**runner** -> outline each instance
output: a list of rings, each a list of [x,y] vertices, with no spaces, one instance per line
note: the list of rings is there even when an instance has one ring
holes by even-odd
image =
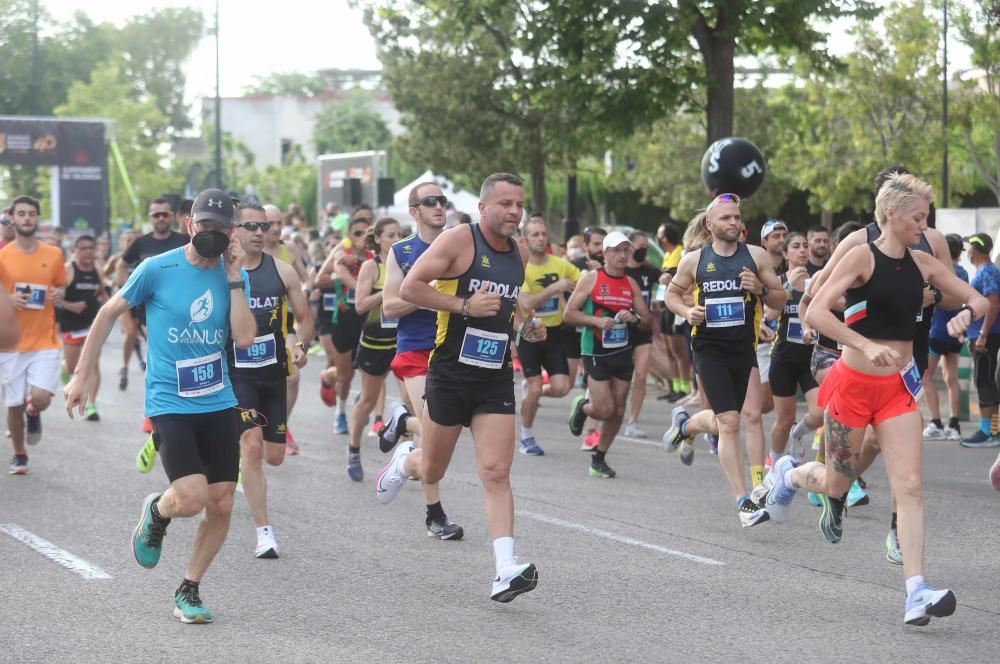
[[[336,405],[336,369],[334,364],[335,350],[332,339],[334,327],[333,314],[337,307],[337,288],[332,285],[320,288],[318,282],[318,275],[323,263],[331,254],[338,241],[332,233],[328,233],[323,243],[324,257],[322,262],[310,269],[310,282],[317,300],[315,321],[318,338],[326,359],[326,367],[320,372],[320,397],[325,406],[332,408]],[[298,451],[293,441],[289,441],[289,452],[297,455]]]
[[[807,232],[808,256],[806,267],[809,277],[811,277],[821,270],[825,265],[830,255],[830,232],[825,226],[814,226],[809,228]]]
[[[955,596],[949,589],[931,590],[923,578],[924,508],[921,476],[922,462],[921,420],[918,403],[923,384],[912,354],[917,327],[916,317],[923,305],[925,281],[933,283],[954,298],[967,301],[947,327],[956,337],[965,332],[972,320],[984,317],[989,303],[934,258],[908,247],[922,237],[934,192],[930,186],[911,175],[891,175],[877,193],[875,213],[882,233],[877,241],[852,249],[834,268],[806,313],[807,324],[844,344],[845,349],[824,383],[819,399],[826,412],[827,464],[812,462],[796,467],[791,456],[783,456],[769,471],[765,503],[775,521],[783,521],[797,489],[803,488],[827,496],[821,525],[829,541],[838,541],[842,532],[843,498],[855,477],[866,426],[875,426],[898,509],[906,592],[904,623],[919,626],[928,624],[931,618],[951,615],[956,607]],[[845,323],[839,322],[830,310],[846,291]]]
[[[74,242],[74,259],[65,266],[67,285],[61,306],[57,310],[57,320],[62,331],[63,359],[60,382],[67,384],[77,365],[82,347],[98,309],[108,298],[102,283],[101,275],[95,263],[96,240],[90,235],[80,235]],[[100,421],[96,405],[97,392],[100,382],[99,369],[94,384],[94,392],[89,394],[85,410],[86,420]]]
[[[533,564],[519,562],[514,556],[513,522],[514,510],[509,474],[514,452],[515,428],[515,404],[510,342],[528,252],[513,241],[523,216],[523,188],[521,180],[508,173],[495,173],[482,184],[479,206],[481,223],[456,227],[444,233],[440,241],[432,245],[409,271],[399,292],[410,304],[438,311],[437,339],[428,369],[422,439],[423,447],[419,476],[431,483],[438,483],[446,471],[462,428],[470,427],[475,447],[477,465],[485,496],[485,510],[495,556],[496,573],[490,599],[505,603],[537,586],[537,570]],[[409,474],[404,467],[413,444],[401,445],[388,466],[379,474],[377,492],[395,495]],[[546,329],[541,319],[533,318],[521,326],[521,335],[544,341]]]
[[[238,242],[230,243],[234,214],[232,201],[224,191],[209,188],[198,196],[186,225],[192,237],[190,244],[143,261],[130,277],[124,288],[100,309],[89,334],[75,376],[65,390],[67,412],[82,411],[95,376],[101,349],[117,317],[131,308],[146,304],[150,335],[149,360],[146,376],[145,411],[154,421],[154,430],[170,485],[165,491],[149,494],[143,502],[141,518],[132,535],[132,551],[139,565],[150,570],[158,564],[167,527],[173,518],[194,516],[203,513],[183,581],[174,596],[174,615],[185,623],[210,623],[213,617],[200,598],[199,583],[227,536],[239,466],[239,417],[224,355],[230,331],[238,348],[247,349],[254,343],[256,327],[245,293],[244,253]]]
[[[393,245],[386,264],[386,276],[383,292],[383,312],[387,318],[398,318],[396,355],[390,365],[397,379],[403,382],[405,390],[404,401],[408,401],[409,406],[399,403],[393,404],[385,424],[379,433],[380,450],[387,453],[404,436],[421,435],[425,414],[424,401],[429,358],[436,344],[437,314],[429,308],[420,308],[399,298],[401,284],[416,262],[432,245],[443,232],[447,200],[440,186],[433,182],[422,182],[413,186],[409,193],[409,212],[416,225],[416,233]],[[402,477],[420,477],[423,450],[408,443],[396,450],[389,464],[380,471],[377,481],[376,496],[379,503],[386,504],[394,499],[401,487]],[[420,479],[426,509],[425,523],[428,535],[443,540],[460,540],[464,535],[464,529],[447,517],[441,504],[438,483]],[[390,467],[395,471],[388,476],[383,488],[382,478]]]
[[[365,316],[355,365],[361,376],[361,388],[360,397],[353,407],[348,450],[347,472],[350,479],[359,482],[363,480],[363,471],[360,455],[361,438],[366,428],[369,417],[384,389],[385,378],[396,353],[398,320],[385,317],[382,303],[386,274],[385,265],[391,246],[399,240],[400,224],[392,217],[383,217],[372,226],[364,239],[363,248],[375,256],[364,262],[358,274],[356,308],[359,315]]]
[[[764,321],[769,328],[769,333],[765,333],[765,343],[759,343],[756,350],[759,373],[759,382],[761,386],[759,401],[761,415],[771,412],[774,407],[772,392],[769,382],[770,376],[771,350],[777,328],[778,322],[776,317],[769,317],[765,315]],[[766,250],[776,275],[787,272],[787,265],[783,253],[788,230],[784,222],[779,220],[768,220],[763,227],[761,233],[761,246]]]
[[[626,437],[646,438],[647,434],[639,425],[639,416],[646,396],[647,384],[652,356],[652,346],[654,333],[651,314],[649,324],[646,330],[641,330],[635,325],[629,325],[629,341],[632,348],[634,369],[629,404],[629,415],[624,433]],[[649,241],[648,235],[641,231],[633,231],[628,234],[634,252],[627,257],[626,273],[639,287],[639,291],[648,311],[655,290],[659,284],[660,270],[650,265],[646,258]]]
[[[668,393],[658,398],[672,403],[684,398],[691,393],[691,361],[684,328],[686,321],[678,317],[663,304],[663,299],[670,281],[676,273],[684,248],[681,242],[682,233],[676,225],[668,222],[661,225],[657,231],[657,240],[663,252],[663,259],[659,281],[663,288],[659,291],[656,299],[662,307],[660,328],[665,347],[664,350],[673,374]]]
[[[304,338],[312,338],[313,329],[312,318],[295,269],[265,252],[266,237],[271,229],[265,208],[255,203],[244,203],[239,206],[235,237],[246,255],[242,265],[248,277],[250,310],[255,320],[256,334],[253,344],[245,350],[236,346],[231,338],[226,342],[228,370],[241,413],[240,430],[241,481],[257,532],[256,558],[278,558],[278,550],[274,530],[267,513],[267,488],[262,459],[274,467],[284,461],[287,429],[287,379],[294,367],[301,369],[308,360],[302,342],[292,342],[288,330],[288,310],[292,311]]]
[[[763,305],[781,309],[787,297],[764,249],[738,242],[743,229],[739,197],[733,194],[720,194],[708,206],[706,223],[712,237],[711,243],[684,255],[667,294],[667,307],[690,322],[695,369],[710,407],[690,417],[682,405],[673,410],[671,427],[663,436],[664,445],[680,451],[680,460],[688,466],[693,462],[693,437],[700,432],[719,435],[719,458],[736,500],[736,507],[743,527],[753,526],[768,520],[767,512],[750,500],[746,490],[743,457],[739,442],[740,418],[756,358],[755,352]],[[691,286],[695,286],[695,306],[688,307],[681,297]]]
[[[40,202],[29,196],[17,196],[11,203],[10,214],[16,233],[15,241],[0,250],[0,285],[11,297],[16,312],[15,317],[22,334],[16,343],[0,348],[0,383],[3,387],[7,413],[6,421],[14,451],[9,467],[9,474],[22,475],[27,474],[28,462],[25,444],[37,445],[42,437],[41,412],[47,409],[56,390],[60,360],[60,354],[55,322],[55,308],[63,298],[62,287],[65,283],[65,268],[61,250],[39,241],[37,234]]]
[[[585,252],[585,256],[572,260],[571,263],[580,270],[582,274],[599,269],[604,265],[603,247],[603,240],[608,234],[607,230],[598,226],[584,228],[583,236]],[[585,425],[585,433],[580,450],[594,453],[600,442],[600,431],[593,420],[588,419]],[[580,327],[570,327],[575,337],[570,345],[575,351],[575,355],[579,358],[582,345],[582,336],[584,329]],[[577,360],[580,365],[579,377],[577,385],[586,391],[588,387],[586,368],[581,361]]]
[[[522,422],[519,450],[523,455],[542,456],[544,451],[536,440],[533,428],[541,396],[559,398],[566,395],[573,386],[568,358],[573,349],[566,348],[576,342],[577,335],[572,327],[563,325],[563,313],[567,291],[571,292],[580,276],[580,270],[567,261],[547,253],[548,234],[544,219],[539,216],[531,216],[522,229],[529,254],[529,261],[525,266],[525,279],[520,292],[519,303],[523,310],[532,311],[542,320],[547,329],[545,341],[530,341],[521,337],[517,347],[526,384],[520,412]],[[543,385],[542,373],[543,367],[548,376],[548,383]]]
[[[606,462],[606,455],[618,432],[625,414],[626,403],[634,369],[629,325],[637,325],[639,333],[649,331],[652,319],[638,284],[626,274],[627,259],[635,253],[629,237],[615,230],[603,239],[604,266],[582,276],[567,303],[564,316],[568,323],[583,328],[581,351],[589,386],[589,397],[580,395],[574,400],[568,422],[570,433],[579,437],[588,417],[603,422],[598,445],[592,454],[588,473],[591,477],[614,478],[617,474]]]

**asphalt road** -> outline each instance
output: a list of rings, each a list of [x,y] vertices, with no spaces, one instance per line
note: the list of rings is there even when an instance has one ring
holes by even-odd
[[[488,600],[494,565],[469,438],[464,435],[442,489],[444,508],[467,532],[462,542],[442,542],[426,537],[419,488],[411,482],[390,507],[374,500],[374,478],[384,458],[373,438],[364,438],[365,482],[353,483],[345,475],[346,437],[331,434],[333,414],[317,396],[319,357],[312,357],[291,427],[304,452],[268,472],[271,516],[283,555],[279,560],[254,559],[255,530],[239,493],[228,540],[202,584],[202,596],[217,618],[210,626],[187,626],[172,617],[172,594],[182,577],[196,521],[176,519],[169,529],[160,566],[146,571],[135,563],[128,544],[144,495],[167,486],[160,466],[147,476],[135,471],[134,456],[141,444],[141,375],[135,366],[129,391],[116,390],[117,347],[113,339],[103,358],[106,385],[99,400],[101,423],[68,420],[60,396],[44,417],[45,439],[32,449],[29,475],[0,478],[0,661],[8,662],[444,662],[765,661],[769,662],[996,661],[993,640],[1000,617],[998,567],[1000,499],[986,477],[996,451],[961,449],[955,442],[925,444],[928,580],[957,592],[957,614],[919,629],[902,625],[904,592],[901,568],[885,562],[883,544],[889,517],[887,482],[880,464],[867,473],[872,503],[848,513],[843,542],[830,546],[817,528],[819,512],[799,496],[786,523],[740,528],[723,474],[701,440],[690,469],[660,448],[658,438],[669,418],[669,407],[650,396],[642,420],[651,440],[618,440],[607,460],[619,473],[613,481],[587,477],[588,457],[565,429],[569,398],[543,403],[536,429],[545,457],[516,456],[513,469],[518,555],[539,567],[539,588],[505,606]]]

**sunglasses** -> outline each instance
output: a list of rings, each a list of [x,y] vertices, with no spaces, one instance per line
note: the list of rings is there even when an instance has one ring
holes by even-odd
[[[448,200],[446,196],[442,195],[435,196],[426,196],[421,198],[418,202],[420,206],[432,208],[439,204],[444,208],[447,204]]]
[[[255,232],[258,230],[265,232],[267,232],[273,224],[270,222],[248,222],[237,225],[240,227],[247,230],[251,232]]]
[[[741,200],[738,195],[731,193],[725,193],[717,195],[706,207],[706,212],[710,211],[714,206],[720,203],[734,203],[739,207]]]
[[[153,213],[149,213],[149,217],[158,219],[161,218],[169,218],[172,214],[169,212],[157,212]]]
[[[366,230],[357,230],[357,231],[350,232],[353,237],[360,237],[364,236],[367,232]]]

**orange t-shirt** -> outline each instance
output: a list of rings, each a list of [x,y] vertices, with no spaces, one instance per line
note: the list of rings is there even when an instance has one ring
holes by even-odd
[[[24,253],[14,242],[0,249],[0,283],[7,293],[22,292],[31,293],[26,308],[16,310],[15,315],[21,329],[21,337],[15,347],[0,349],[3,352],[29,352],[59,348],[54,307],[52,303],[52,290],[65,284],[65,269],[62,253],[58,248],[40,242],[34,252]]]

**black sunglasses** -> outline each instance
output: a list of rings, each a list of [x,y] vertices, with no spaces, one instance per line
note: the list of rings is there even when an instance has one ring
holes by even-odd
[[[171,216],[171,212],[164,212],[160,211],[162,212],[149,213],[150,218],[167,218]]]
[[[439,204],[443,207],[446,207],[448,200],[446,196],[442,195],[435,196],[427,196],[423,197],[418,201],[421,206],[432,208]]]
[[[273,224],[270,222],[247,222],[245,223],[239,224],[239,227],[247,230],[251,232],[256,232],[258,229],[262,231],[267,232]]]

